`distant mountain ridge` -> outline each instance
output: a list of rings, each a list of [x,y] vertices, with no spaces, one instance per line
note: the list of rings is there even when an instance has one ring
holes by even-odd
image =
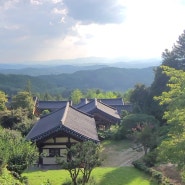
[[[108,66],[104,65],[100,65],[84,66],[78,66],[68,65],[52,66],[48,66],[42,65],[44,66],[34,67],[25,67],[17,69],[4,69],[0,68],[0,73],[3,74],[14,74],[27,75],[32,76],[49,75],[53,75],[65,73],[73,73],[77,71],[86,70],[92,70],[101,68],[106,67]]]
[[[28,81],[30,81],[32,85],[32,90],[35,92],[48,92],[52,93],[61,92],[65,90],[72,90],[78,88],[82,90],[99,88],[106,91],[110,90],[111,91],[125,91],[129,89],[134,87],[135,84],[140,83],[144,84],[148,86],[153,82],[154,76],[153,67],[138,69],[131,68],[129,69],[124,68],[108,67],[103,67],[103,68],[91,70],[87,70],[77,71],[73,73],[65,73],[57,75],[52,75],[30,76],[26,75],[4,74],[0,74],[0,89],[8,93],[13,92],[20,91],[18,90],[24,89]]]
[[[106,59],[98,58],[84,58],[82,59],[61,60],[55,60],[47,61],[46,60],[44,64],[26,64],[26,61],[25,64],[0,64],[0,73],[3,74],[17,74],[33,76],[48,75],[67,73],[73,73],[78,71],[87,70],[93,70],[107,67],[128,68],[140,68],[138,69],[156,66],[160,65],[160,60],[153,59],[147,60],[140,60],[123,62],[123,60],[119,59],[110,60]]]

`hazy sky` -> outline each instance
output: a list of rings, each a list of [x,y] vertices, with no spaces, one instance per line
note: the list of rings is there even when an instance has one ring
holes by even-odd
[[[185,0],[0,0],[0,63],[8,62],[37,61],[57,59],[68,59],[88,57],[95,57],[118,58],[122,57],[128,59],[137,59],[160,58],[162,53],[166,48],[171,49],[173,45],[185,28]]]

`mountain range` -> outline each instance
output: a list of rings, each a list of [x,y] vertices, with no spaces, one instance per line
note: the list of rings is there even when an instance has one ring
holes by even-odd
[[[104,67],[97,69],[84,70],[78,71],[71,73],[64,73],[58,74],[33,76],[29,75],[11,74],[0,74],[0,90],[4,91],[8,94],[12,94],[25,88],[29,80],[32,86],[32,92],[38,92],[42,93],[46,92],[50,93],[57,94],[64,91],[69,91],[77,88],[82,90],[91,89],[99,89],[107,91],[125,91],[129,89],[134,88],[134,85],[140,83],[144,84],[148,86],[153,82],[154,76],[154,67],[143,68],[141,69],[129,68]],[[44,70],[43,68],[39,70]],[[42,71],[39,72],[42,73]]]
[[[135,68],[139,69],[151,67],[160,65],[160,60],[153,59],[143,60],[124,61],[124,63],[122,59],[115,59],[113,60],[101,58],[95,58],[91,57],[91,58],[76,59],[66,60],[53,60],[41,62],[37,62],[35,65],[33,62],[26,62],[23,64],[0,64],[0,73],[3,74],[17,74],[33,76],[61,74],[64,73],[73,73],[78,71],[87,70],[94,70],[107,67],[128,68]]]

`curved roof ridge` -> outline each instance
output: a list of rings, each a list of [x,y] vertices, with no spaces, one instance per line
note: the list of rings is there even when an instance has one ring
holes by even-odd
[[[76,108],[73,106],[69,105],[69,107],[74,109],[75,110],[79,112],[92,118],[94,118],[94,116],[93,115],[80,110],[81,109]]]
[[[66,117],[67,117],[67,113],[69,108],[69,102],[67,102],[63,116],[61,120],[62,124],[64,125]]]
[[[94,98],[94,103],[96,108],[98,106],[97,102],[98,104],[98,102],[97,98]]]
[[[100,100],[98,100],[96,101],[106,106],[115,110],[118,110],[116,108],[105,103]]]

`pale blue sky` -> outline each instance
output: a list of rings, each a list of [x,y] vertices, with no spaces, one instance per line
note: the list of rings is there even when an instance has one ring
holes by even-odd
[[[88,57],[123,58],[132,60],[139,59],[160,58],[161,54],[166,48],[171,49],[173,45],[185,28],[185,0],[0,0],[0,63],[32,61],[40,61],[58,59],[70,59]]]

